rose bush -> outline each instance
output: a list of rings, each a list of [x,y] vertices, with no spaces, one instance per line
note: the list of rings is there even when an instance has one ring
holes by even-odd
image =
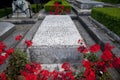
[[[16,55],[18,56],[15,56],[15,53],[13,48],[11,48],[7,50],[5,50],[6,47],[4,43],[2,42],[0,42],[0,59],[2,65],[5,62],[9,55],[13,56],[12,57],[12,60],[9,61],[11,61],[10,66],[7,70],[7,71],[2,72],[0,75],[0,80],[17,80],[19,79],[15,77],[18,75],[21,75],[20,78],[22,76],[23,80],[112,80],[112,79],[108,73],[107,68],[111,68],[115,67],[116,68],[120,68],[120,57],[116,58],[118,57],[113,56],[113,53],[111,51],[114,47],[109,44],[110,43],[105,44],[105,46],[103,52],[100,57],[97,57],[96,54],[100,49],[100,45],[96,44],[92,45],[93,46],[88,47],[84,45],[84,41],[82,40],[78,40],[78,42],[80,45],[77,50],[81,53],[79,54],[83,53],[84,58],[82,62],[83,68],[84,66],[84,71],[77,74],[73,74],[76,72],[72,71],[72,69],[70,63],[66,62],[62,64],[61,68],[63,69],[62,71],[58,71],[54,70],[51,72],[47,70],[42,69],[41,64],[34,62],[33,63],[26,61],[27,59],[27,57],[24,57],[24,55],[21,57],[20,56],[23,54],[26,54],[26,53],[19,52],[21,53]],[[27,47],[33,46],[32,45],[32,41],[30,40],[25,40],[24,42]],[[16,41],[20,41],[22,39],[22,35],[17,35],[15,39]],[[14,68],[14,72],[16,71],[16,73],[13,74],[13,70]],[[10,78],[9,79],[9,74],[12,77]],[[20,57],[19,60],[18,57]],[[21,60],[23,59],[24,61]],[[17,69],[17,71],[15,70]]]

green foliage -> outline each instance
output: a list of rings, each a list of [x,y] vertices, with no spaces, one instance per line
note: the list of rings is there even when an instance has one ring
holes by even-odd
[[[92,62],[94,62],[98,61],[99,58],[94,54],[96,53],[87,53],[87,55],[84,55],[84,58],[86,58]]]
[[[11,13],[12,13],[12,8],[7,8],[6,12],[5,9],[0,9],[0,18],[8,15]]]
[[[20,76],[20,70],[24,68],[24,67],[27,62],[27,54],[25,52],[21,52],[21,51],[17,49],[18,50],[14,50],[16,51],[11,55],[9,59],[9,63],[6,71],[8,78],[8,80],[17,80],[16,78],[19,74]]]
[[[112,79],[111,75],[107,72],[105,72],[102,76],[100,80],[111,80]]]
[[[96,0],[99,1],[109,3],[115,4],[119,4],[120,2],[120,0]]]
[[[45,10],[46,12],[50,12],[51,8],[54,7],[54,3],[56,2],[61,3],[60,6],[64,6],[64,10],[71,10],[72,8],[70,4],[64,0],[51,0],[53,1],[49,1],[49,2],[45,4]]]
[[[34,13],[38,13],[41,9],[43,7],[39,4],[32,4],[31,6]]]
[[[114,32],[115,33],[120,36],[120,8],[94,8],[93,7],[91,16],[98,21],[104,25],[108,27],[107,28]]]

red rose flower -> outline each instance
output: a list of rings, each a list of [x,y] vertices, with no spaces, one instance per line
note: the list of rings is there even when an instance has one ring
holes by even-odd
[[[62,64],[62,68],[65,70],[70,70],[71,66],[70,63],[66,62]]]
[[[93,69],[92,68],[86,69],[85,73],[84,74],[84,75],[86,78],[86,80],[96,80],[95,75],[95,73]]]
[[[8,48],[10,49],[6,50],[6,53],[9,55],[13,53],[14,53],[14,48]]]
[[[90,62],[88,59],[84,59],[82,62],[82,65],[87,68],[90,68],[91,63]]]
[[[98,61],[96,65],[98,71],[106,72],[107,70],[106,63],[103,61]]]
[[[22,39],[22,35],[19,35],[15,37],[15,40],[18,41]]]
[[[89,47],[91,48],[89,50],[93,53],[98,52],[100,49],[100,45],[96,44],[93,45]]]
[[[62,9],[64,9],[64,6],[61,6]]]
[[[57,3],[58,2],[54,3],[54,6],[58,7],[60,5]]]
[[[0,42],[0,50],[3,51],[5,51],[3,50],[7,47],[6,46],[3,42]]]
[[[6,60],[6,55],[2,56],[4,55],[0,55],[0,64],[3,64]]]
[[[105,51],[106,50],[112,51],[110,50],[114,48],[114,46],[111,46],[110,43],[106,43],[104,47]]]
[[[25,66],[26,70],[30,71],[31,69],[31,65],[27,64]]]
[[[101,56],[101,57],[103,61],[107,61],[111,60],[113,56],[111,52],[112,51],[106,50],[105,50]]]
[[[32,46],[32,41],[30,40],[25,40],[25,44],[29,47]]]
[[[86,53],[89,52],[87,48],[83,46],[80,46],[77,48],[78,52],[82,53]]]
[[[113,59],[112,63],[113,67],[118,68],[120,68],[120,57],[118,58],[113,58]]]
[[[6,74],[2,72],[1,74],[0,72],[0,80],[7,80]]]

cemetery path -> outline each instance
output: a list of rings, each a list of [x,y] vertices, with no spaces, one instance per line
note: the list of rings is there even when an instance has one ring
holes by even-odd
[[[10,47],[15,47],[16,46],[18,42],[15,41],[15,37],[20,34],[24,36],[30,29],[31,28],[33,24],[19,24],[21,25],[17,24],[19,25],[15,25],[15,31],[14,31],[11,33],[10,34],[5,40],[2,41],[7,45],[8,49]]]

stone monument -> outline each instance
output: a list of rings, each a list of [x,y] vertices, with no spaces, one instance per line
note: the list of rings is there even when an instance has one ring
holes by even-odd
[[[31,16],[30,3],[24,0],[13,0],[12,6],[13,12],[13,16],[11,17],[30,17]]]

